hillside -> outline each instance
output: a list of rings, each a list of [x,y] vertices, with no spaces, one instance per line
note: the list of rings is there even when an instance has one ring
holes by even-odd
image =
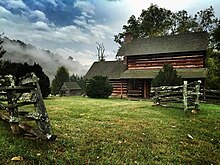
[[[74,74],[83,75],[85,74],[89,67],[90,66],[80,64],[78,61],[73,61],[71,57],[68,59],[66,59],[60,55],[56,54],[53,53],[48,50],[44,50],[36,48],[36,47],[29,44],[27,44],[19,40],[12,40],[8,38],[5,37],[4,40],[3,46],[6,51],[7,51],[5,55],[3,56],[3,60],[8,60],[12,62],[16,62],[21,63],[27,62],[28,64],[32,65],[35,63],[37,63],[41,65],[45,73],[50,79],[51,80],[53,79],[58,67],[63,66],[65,66],[69,71],[70,75]]]

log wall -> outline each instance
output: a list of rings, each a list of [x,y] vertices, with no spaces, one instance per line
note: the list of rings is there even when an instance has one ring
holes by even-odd
[[[196,55],[190,54],[192,55],[180,55],[176,56],[172,55],[173,56],[159,57],[153,57],[141,56],[143,57],[138,56],[138,58],[134,56],[127,59],[128,69],[137,69],[141,70],[154,69],[160,69],[164,67],[162,66],[166,63],[173,64],[171,65],[175,68],[200,68],[204,67],[204,55],[202,54],[194,54]]]
[[[127,97],[127,80],[110,80],[110,82],[113,86],[113,91],[111,96],[118,97]]]

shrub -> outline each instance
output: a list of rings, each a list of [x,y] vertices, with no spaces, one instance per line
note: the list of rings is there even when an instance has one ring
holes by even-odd
[[[113,89],[112,87],[112,83],[111,85],[107,77],[101,76],[94,76],[90,81],[86,88],[86,95],[91,98],[108,98],[111,94]]]
[[[162,86],[173,86],[180,85],[182,84],[182,80],[181,76],[179,76],[177,75],[177,71],[175,70],[171,64],[164,64],[163,69],[164,70],[160,70],[157,76],[152,80],[151,85],[151,86],[155,87]]]

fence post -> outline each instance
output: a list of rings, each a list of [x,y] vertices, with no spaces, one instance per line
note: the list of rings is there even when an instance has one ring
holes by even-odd
[[[184,108],[185,113],[186,112],[188,108],[187,97],[187,81],[184,81],[183,88],[183,98]]]
[[[156,87],[155,90],[155,94],[156,100],[155,98],[156,102],[156,105],[160,105],[159,91],[159,87]]]
[[[198,80],[197,84],[196,82],[195,90],[196,94],[195,105],[195,109],[198,110],[199,108],[199,102],[200,92],[200,88],[201,80]]]

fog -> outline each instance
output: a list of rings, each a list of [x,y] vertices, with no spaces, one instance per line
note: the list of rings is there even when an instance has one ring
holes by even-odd
[[[11,62],[23,63],[26,62],[30,65],[32,65],[35,63],[39,64],[43,69],[45,73],[50,79],[51,82],[56,73],[57,69],[61,66],[65,66],[68,70],[70,75],[75,74],[82,76],[86,73],[89,67],[88,65],[83,65],[78,62],[73,60],[74,58],[74,54],[66,60],[63,56],[50,52],[49,50],[45,50],[39,49],[31,45],[23,43],[24,42],[19,41],[11,40],[5,37],[4,39],[3,48],[7,51],[4,55],[2,59],[4,60],[8,60]]]

